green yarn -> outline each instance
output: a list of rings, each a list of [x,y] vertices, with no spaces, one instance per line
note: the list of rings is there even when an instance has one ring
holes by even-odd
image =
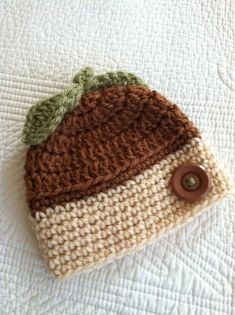
[[[147,86],[144,82],[134,74],[120,71],[107,73],[95,76],[92,69],[87,66],[76,74],[73,80],[74,84],[69,87],[59,94],[48,99],[40,101],[30,108],[27,114],[26,121],[24,125],[22,136],[22,142],[26,144],[36,145],[47,139],[52,132],[57,128],[63,119],[65,114],[71,111],[78,106],[82,95],[88,92],[117,85],[140,85]]]
[[[138,78],[135,74],[119,71],[116,72],[108,72],[104,74],[98,75],[94,77],[89,81],[87,83],[87,91],[92,91],[97,90],[103,88],[107,88],[111,86],[120,85],[141,85],[146,86],[142,79]]]
[[[89,81],[94,77],[94,73],[93,69],[89,67],[85,67],[76,74],[73,80],[73,82],[79,85],[81,85]]]

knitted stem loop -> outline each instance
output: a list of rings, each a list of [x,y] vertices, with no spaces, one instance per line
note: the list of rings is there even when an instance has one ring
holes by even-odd
[[[81,69],[75,76],[73,80],[73,82],[79,85],[81,84],[85,84],[91,80],[92,78],[93,76],[94,78],[94,73],[93,69],[89,67],[84,67],[86,68]]]
[[[79,105],[82,95],[86,93],[100,89],[104,89],[116,85],[138,85],[147,86],[144,82],[134,74],[120,71],[107,73],[95,76],[93,70],[89,67],[85,67],[76,74],[73,80],[74,84],[69,87],[59,94],[48,99],[39,101],[29,109],[24,126],[22,136],[22,142],[26,144],[36,145],[47,139],[52,132],[57,128],[63,119],[66,113],[71,111]]]

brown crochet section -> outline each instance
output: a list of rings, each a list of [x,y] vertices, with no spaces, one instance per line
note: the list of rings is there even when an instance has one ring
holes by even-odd
[[[70,113],[66,114],[65,119],[52,135],[44,142],[36,146],[31,146],[27,154],[25,169],[25,178],[27,186],[27,196],[32,215],[38,210],[42,211],[50,206],[61,205],[87,197],[123,183],[147,168],[158,162],[169,154],[174,152],[189,142],[191,138],[200,136],[198,131],[176,105],[172,104],[157,92],[141,86],[116,86],[103,90],[92,92],[82,97],[80,105]]]

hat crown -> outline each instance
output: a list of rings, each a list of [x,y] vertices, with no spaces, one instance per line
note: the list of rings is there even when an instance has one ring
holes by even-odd
[[[94,76],[92,68],[86,67],[76,74],[73,80],[74,84],[70,86],[59,94],[49,98],[49,99],[39,101],[29,109],[24,126],[22,136],[22,142],[26,144],[36,145],[47,139],[50,134],[59,126],[67,112],[70,112],[79,105],[82,95],[91,91],[102,89],[112,86],[127,85],[132,84],[146,86],[142,79],[131,73],[121,71],[113,72],[109,72],[100,75]]]

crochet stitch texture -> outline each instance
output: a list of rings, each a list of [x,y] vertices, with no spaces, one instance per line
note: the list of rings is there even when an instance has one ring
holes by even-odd
[[[199,132],[177,106],[155,91],[151,91],[142,80],[130,73],[118,72],[95,76],[90,68],[86,68],[75,76],[74,85],[55,97],[38,103],[29,110],[23,133],[23,141],[31,145],[27,154],[25,168],[25,178],[27,190],[27,197],[34,229],[44,256],[54,274],[61,278],[74,272],[88,270],[116,258],[140,248],[167,230],[185,223],[200,213],[213,202],[226,195],[231,189],[231,184],[219,167],[213,155],[207,147]],[[175,195],[171,186],[171,178],[175,169],[188,162],[203,166],[210,178],[210,190],[204,199],[194,202],[189,202]]]
[[[135,74],[120,71],[116,72],[111,72],[101,75],[94,76],[92,68],[86,67],[79,72],[74,78],[74,85],[73,85],[65,90],[60,94],[45,100],[40,101],[28,110],[27,118],[22,135],[22,141],[26,144],[30,144],[35,145],[46,139],[56,128],[60,123],[66,113],[71,111],[78,105],[82,95],[87,92],[96,90],[100,88],[104,88],[115,85],[125,85],[129,84],[140,85],[146,85],[143,81],[134,75]]]

